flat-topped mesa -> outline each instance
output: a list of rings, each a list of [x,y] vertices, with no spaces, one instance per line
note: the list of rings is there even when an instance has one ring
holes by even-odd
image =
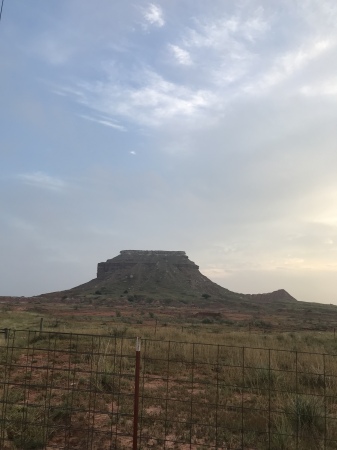
[[[100,299],[100,305],[102,301],[125,300],[132,302],[152,303],[169,305],[172,301],[176,305],[193,304],[198,301],[212,305],[216,302],[225,302],[226,307],[237,311],[252,303],[255,309],[264,304],[279,304],[283,307],[291,298],[283,289],[270,294],[256,295],[248,295],[236,293],[218,285],[210,280],[199,271],[199,266],[190,260],[184,251],[144,250],[122,250],[118,256],[98,264],[97,269],[97,278],[63,292],[45,294],[43,295],[55,297],[55,293],[64,298],[86,297]]]
[[[194,262],[190,261],[188,257],[184,251],[165,251],[157,250],[153,251],[141,250],[122,250],[116,258],[109,259],[105,262],[98,263],[97,270],[97,279],[103,279],[107,277],[117,270],[130,269],[137,265],[152,267],[165,264],[175,266],[179,268],[181,267],[198,270],[200,268]]]

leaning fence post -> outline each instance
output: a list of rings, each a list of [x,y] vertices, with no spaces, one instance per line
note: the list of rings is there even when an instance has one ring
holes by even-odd
[[[134,409],[133,432],[133,450],[137,450],[138,425],[139,402],[139,391],[140,369],[140,356],[141,340],[138,336],[136,342],[136,357],[135,378],[134,401]]]

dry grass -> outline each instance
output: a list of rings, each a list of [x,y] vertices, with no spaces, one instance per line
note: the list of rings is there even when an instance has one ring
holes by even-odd
[[[9,348],[0,334],[0,448],[6,450],[60,449],[64,448],[106,450],[131,448],[135,354],[135,336],[142,336],[140,419],[140,433],[141,449],[247,449],[290,449],[337,449],[337,342],[332,331],[282,331],[282,327],[265,329],[227,320],[204,324],[202,320],[185,320],[175,308],[148,308],[124,304],[95,306],[80,303],[59,305],[44,304],[39,301],[26,304],[2,306],[1,326],[14,330],[30,329],[28,332],[12,332]],[[42,316],[44,333],[37,332]],[[81,336],[76,333],[85,333],[92,336]]]
[[[337,449],[336,413],[337,409],[337,357],[325,353],[336,344],[332,335],[288,334],[257,335],[242,332],[229,334],[202,332],[188,329],[183,331],[175,327],[163,327],[157,330],[156,339],[152,339],[150,326],[142,332],[151,337],[143,340],[142,347],[140,415],[140,436],[142,449],[180,448],[207,449]],[[121,329],[107,337],[67,334],[12,331],[9,345],[3,341],[0,353],[1,369],[0,447],[5,450],[53,449],[65,447],[75,449],[124,449],[131,448],[135,356],[133,335],[140,330]]]

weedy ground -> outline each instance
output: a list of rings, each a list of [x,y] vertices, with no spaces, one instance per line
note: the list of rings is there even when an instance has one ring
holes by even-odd
[[[146,310],[145,306],[113,308],[104,305],[96,310],[96,315],[87,314],[88,308],[78,305],[68,305],[57,313],[40,304],[34,304],[25,310],[8,305],[2,308],[1,327],[10,329],[8,342],[0,334],[0,448],[5,450],[62,449],[94,450],[129,449],[132,443],[135,371],[135,336],[142,337],[139,409],[139,449],[243,449],[290,449],[337,449],[337,355],[337,338],[332,331],[285,331],[280,327],[260,326],[244,319],[244,326],[232,320],[185,320],[169,308]],[[269,324],[264,317],[262,324]]]

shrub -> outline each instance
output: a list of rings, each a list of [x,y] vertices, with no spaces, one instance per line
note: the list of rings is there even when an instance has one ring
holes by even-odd
[[[45,448],[48,438],[48,434],[45,428],[42,426],[44,418],[44,413],[43,408],[39,407],[38,408],[30,406],[17,405],[13,405],[11,409],[7,413],[10,418],[7,430],[7,434],[13,442],[16,448],[20,448],[22,450],[39,450]],[[25,417],[26,422],[25,424],[21,418]]]
[[[214,323],[213,319],[212,319],[208,317],[207,317],[203,319],[202,318],[202,323],[205,324],[212,324]]]
[[[294,430],[302,431],[321,432],[324,430],[324,406],[321,398],[310,396],[299,396],[290,399],[285,409],[288,419]]]
[[[111,329],[110,328],[109,335],[110,335],[116,338],[121,338],[125,337],[128,331],[128,328],[125,326],[121,328],[115,327]]]

